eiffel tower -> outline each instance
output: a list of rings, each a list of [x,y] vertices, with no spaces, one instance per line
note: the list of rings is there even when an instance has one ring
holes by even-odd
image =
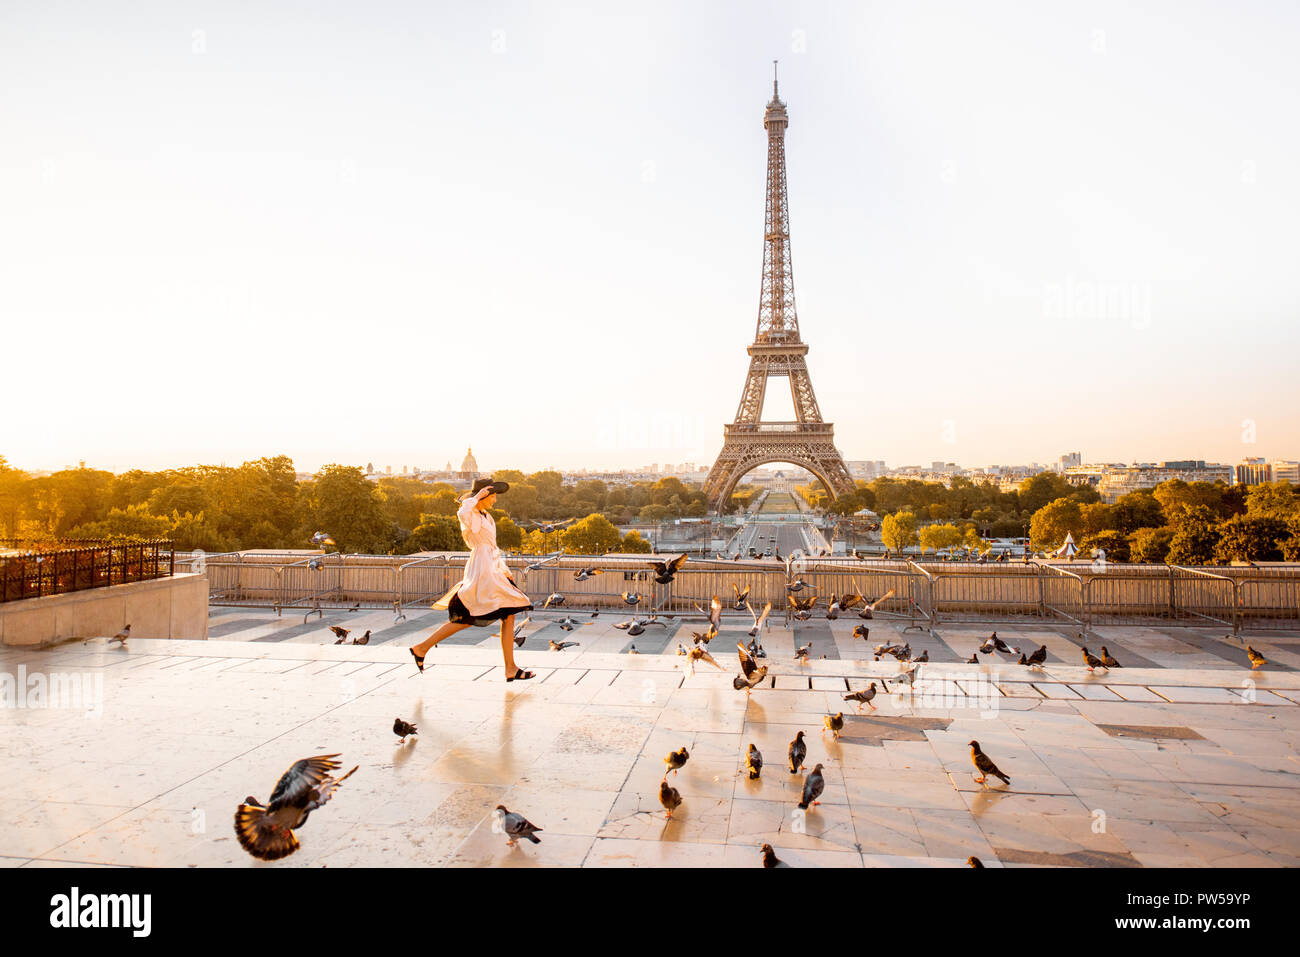
[[[805,362],[808,346],[801,341],[795,307],[791,259],[784,140],[788,119],[785,104],[780,100],[774,72],[773,98],[765,110],[764,123],[768,136],[764,255],[759,309],[755,340],[748,348],[751,363],[734,422],[724,427],[724,446],[706,479],[704,490],[714,511],[723,512],[738,481],[755,467],[772,462],[790,462],[809,470],[836,496],[855,491],[855,485],[834,442],[832,423],[823,422]],[[788,377],[796,421],[766,422],[762,418],[767,381],[772,377]]]

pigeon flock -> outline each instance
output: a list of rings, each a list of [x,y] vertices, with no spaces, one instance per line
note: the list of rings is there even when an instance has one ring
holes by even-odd
[[[300,847],[297,835],[311,813],[324,805],[357,767],[336,778],[338,753],[299,759],[280,777],[266,805],[249,795],[236,809],[234,827],[241,846],[257,859],[272,861],[291,855]],[[771,601],[759,613],[749,604],[749,589],[734,585],[733,609],[748,611],[753,621],[748,645],[736,642],[740,672],[732,681],[734,689],[749,695],[768,677],[767,656],[758,640],[771,612]],[[805,774],[797,807],[806,812],[818,807],[825,787],[823,762],[807,769],[808,744],[801,729],[787,747],[787,765],[790,775]],[[705,632],[692,632],[693,646],[676,648],[688,673],[703,662],[725,671],[707,648],[720,630],[722,603],[715,594],[708,610],[695,606],[709,621]],[[914,687],[921,665],[929,661],[928,650],[914,656],[909,643],[884,643],[873,647],[874,661],[886,655],[896,658],[903,670],[889,679],[897,690]],[[494,811],[494,833],[505,834],[509,847],[518,847],[521,839],[540,845],[542,829],[517,812],[498,804]],[[667,822],[684,803],[682,793],[668,782],[684,768],[691,757],[686,745],[664,756],[664,773],[657,794]],[[999,655],[1024,667],[1041,668],[1048,657],[1046,644],[1027,654],[992,633],[966,662],[978,664],[981,656]],[[893,591],[870,603],[856,590],[852,594],[830,595],[826,615],[830,621],[861,605],[859,616],[866,620]],[[1012,780],[973,739],[968,744],[976,782],[989,788],[988,778],[996,778],[1007,788]],[[791,618],[807,621],[820,600],[819,596],[795,597],[811,585],[786,575]],[[861,713],[864,704],[874,711],[878,690],[894,694],[883,676],[865,689],[842,695]],[[1104,645],[1099,656],[1090,653],[1079,635],[1082,660],[1089,671],[1122,667]],[[649,627],[666,625],[655,611],[613,625],[635,637]],[[751,780],[760,780],[765,762],[756,745],[749,742],[741,771]],[[670,584],[687,559],[685,554],[667,562],[653,562],[655,582]],[[417,726],[398,716],[391,727],[401,746],[418,734]],[[824,715],[822,735],[829,731],[837,742],[845,726],[844,712]],[[789,867],[768,843],[761,846],[761,863],[764,868]],[[566,632],[588,623],[568,614],[555,621]],[[798,646],[793,656],[800,665],[810,660],[813,641]],[[557,591],[546,597],[543,609],[565,607],[565,596]],[[626,607],[637,608],[647,596],[624,591],[621,597]],[[1253,670],[1268,663],[1262,655],[1248,645],[1246,650]],[[351,630],[331,624],[336,644],[347,644]],[[579,642],[549,640],[549,650],[558,652],[578,646]],[[585,568],[575,571],[576,582],[602,574],[602,569]],[[852,637],[869,641],[869,626],[856,625]],[[564,527],[567,523],[536,524],[545,535]],[[129,624],[111,639],[125,645],[130,633]],[[335,544],[329,537],[317,532],[312,541],[319,546]],[[369,630],[350,644],[365,645],[372,635]],[[985,867],[976,856],[966,859],[971,868]],[[638,654],[634,644],[625,653]]]

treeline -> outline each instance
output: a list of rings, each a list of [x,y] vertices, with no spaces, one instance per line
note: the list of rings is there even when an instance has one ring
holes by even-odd
[[[307,548],[314,531],[329,533],[340,550],[351,553],[406,554],[423,550],[464,550],[456,518],[459,492],[447,483],[429,483],[407,476],[384,476],[372,482],[358,466],[328,465],[309,478],[299,481],[291,459],[280,455],[233,466],[202,466],[153,472],[134,470],[119,474],[84,467],[31,477],[0,457],[0,537],[40,542],[72,538],[173,539],[177,548],[217,552],[250,549]],[[708,511],[703,492],[674,478],[617,487],[592,479],[565,486],[559,472],[503,470],[494,475],[512,485],[494,513],[501,548],[538,552],[563,548],[569,552],[649,551],[649,543],[635,533],[621,537],[614,525],[702,516]],[[546,536],[520,527],[530,521],[580,519],[561,533]]]
[[[901,512],[911,512],[920,526],[934,522],[955,523],[959,527],[973,526],[984,539],[1027,536],[1033,514],[1048,503],[1064,496],[1081,504],[1100,502],[1098,491],[1090,486],[1073,486],[1056,473],[1042,473],[1024,481],[1018,491],[1003,491],[991,481],[977,483],[964,476],[953,477],[950,486],[916,479],[879,478],[869,482],[858,482],[857,492],[831,499],[818,483],[799,487],[798,491],[810,504],[835,514],[847,516],[866,508],[882,517]]]
[[[856,492],[830,501],[819,486],[802,486],[799,491],[813,504],[845,516],[867,507],[883,517],[882,532],[885,544],[894,549],[919,545],[936,548],[960,545],[980,549],[980,539],[1028,536],[1035,552],[1052,553],[1071,535],[1083,558],[1104,555],[1109,561],[1206,565],[1236,561],[1300,561],[1300,496],[1289,482],[1249,486],[1170,480],[1150,489],[1131,492],[1108,505],[1091,486],[1074,486],[1055,473],[1043,473],[1026,480],[1017,491],[1004,492],[990,482],[978,483],[956,476],[950,486],[916,480],[884,478],[860,484]]]

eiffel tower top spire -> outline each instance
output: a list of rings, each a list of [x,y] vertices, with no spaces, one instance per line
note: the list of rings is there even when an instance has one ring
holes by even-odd
[[[774,61],[773,97],[765,109],[764,122],[768,137],[763,270],[755,341],[777,343],[800,341],[795,305],[789,229],[789,220],[784,143],[784,133],[789,124],[786,107],[779,97],[776,61]]]

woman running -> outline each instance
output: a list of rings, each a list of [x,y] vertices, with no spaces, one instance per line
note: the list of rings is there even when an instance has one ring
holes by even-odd
[[[462,579],[432,607],[449,611],[449,620],[425,640],[409,649],[420,671],[424,671],[424,658],[429,648],[469,626],[485,626],[494,621],[501,621],[501,642],[507,681],[532,679],[535,673],[517,668],[514,658],[514,615],[533,608],[528,598],[515,584],[497,546],[495,523],[489,512],[498,495],[507,491],[508,483],[478,478],[470,491],[464,495],[457,516],[463,538],[471,550]]]

